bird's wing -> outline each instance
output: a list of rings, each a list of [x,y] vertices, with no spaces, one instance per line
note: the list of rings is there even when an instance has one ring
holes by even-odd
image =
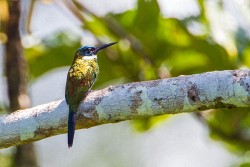
[[[87,75],[80,77],[82,78],[72,77],[68,77],[67,81],[66,86],[65,96],[67,104],[77,107],[83,98],[85,98],[89,90],[90,90],[94,83],[96,78],[97,73],[96,75],[94,72]]]

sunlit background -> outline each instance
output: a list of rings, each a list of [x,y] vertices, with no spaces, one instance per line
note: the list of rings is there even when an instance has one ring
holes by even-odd
[[[33,106],[63,99],[67,72],[76,49],[82,45],[95,45],[108,42],[118,41],[118,44],[99,55],[100,75],[93,89],[100,89],[110,85],[172,77],[210,71],[248,68],[250,64],[250,1],[246,0],[172,0],[130,0],[122,1],[108,0],[104,1],[96,0],[84,0],[78,1],[62,0],[38,0],[28,1],[22,0],[21,5],[20,32],[25,57],[29,68],[29,76],[28,91]],[[209,167],[250,166],[249,152],[250,146],[250,121],[249,108],[227,110],[225,109],[205,111],[199,114],[182,114],[166,117],[166,116],[99,126],[93,128],[76,131],[73,149],[67,149],[67,135],[61,135],[45,139],[34,143],[38,163],[40,167],[55,166],[66,167],[70,166],[105,167],[167,167],[181,167],[185,166],[196,167],[204,166]],[[0,1],[0,43],[1,64],[0,93],[0,105],[3,115],[8,111],[8,100],[4,58],[5,43],[7,39],[4,27],[4,3]],[[10,166],[15,148],[8,148],[0,151],[0,165]]]

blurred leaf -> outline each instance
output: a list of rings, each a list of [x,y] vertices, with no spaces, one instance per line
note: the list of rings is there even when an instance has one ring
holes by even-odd
[[[186,51],[180,51],[172,55],[169,61],[169,64],[174,66],[173,67],[172,72],[178,74],[182,74],[184,70],[187,73],[203,72],[206,69],[203,67],[207,67],[206,64],[208,60],[208,58],[204,55],[200,53],[195,52],[195,50],[188,50]],[[183,61],[184,60],[186,61]]]
[[[151,0],[146,1],[144,0],[138,0],[137,6],[137,10],[136,15],[134,19],[133,25],[133,29],[132,30],[135,35],[140,37],[145,40],[144,43],[151,43],[152,45],[152,41],[155,37],[154,35],[158,27],[158,22],[160,11],[157,1]]]
[[[243,64],[249,67],[250,67],[250,47],[246,47],[244,50],[242,60]]]
[[[158,116],[146,118],[136,120],[132,120],[131,122],[133,126],[134,129],[139,132],[143,132],[147,131],[152,128],[155,127],[167,119],[170,115],[161,115],[163,116]]]
[[[215,110],[204,117],[208,123],[209,127],[211,131],[211,135],[214,139],[226,141],[226,145],[231,151],[238,152],[242,152],[246,151],[250,149],[250,115],[249,110],[250,108],[238,108],[236,109],[223,109]]]
[[[1,164],[0,162],[0,167],[8,167],[12,165],[12,156],[10,155],[5,154],[1,153],[0,156],[0,160]]]
[[[31,48],[27,48],[25,51],[25,56],[26,56],[29,67],[30,73],[32,78],[34,78],[38,77],[48,71],[58,67],[71,65],[75,52],[80,46],[80,39],[75,39],[71,37],[70,38],[70,34],[64,33],[58,33],[57,35],[53,35],[51,39],[47,39],[43,41],[39,44]]]
[[[0,103],[0,115],[6,114],[7,112],[7,106],[4,104]]]
[[[248,151],[247,151],[243,154],[241,154],[240,161],[236,164],[232,166],[234,167],[250,167],[250,152]]]
[[[240,165],[239,167],[250,167],[250,162],[241,164]]]

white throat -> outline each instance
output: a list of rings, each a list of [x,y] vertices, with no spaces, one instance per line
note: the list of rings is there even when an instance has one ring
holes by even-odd
[[[90,56],[83,56],[83,60],[90,60],[97,59],[97,55],[94,55]]]

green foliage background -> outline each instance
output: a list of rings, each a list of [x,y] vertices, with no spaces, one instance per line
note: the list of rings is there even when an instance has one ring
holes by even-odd
[[[217,70],[222,70],[237,69],[250,66],[250,41],[246,33],[243,29],[239,28],[231,36],[235,49],[225,45],[220,45],[213,37],[212,28],[214,23],[209,18],[207,13],[208,8],[205,1],[198,1],[200,9],[200,14],[196,16],[192,16],[181,19],[163,17],[158,3],[152,0],[147,1],[141,0],[137,0],[137,8],[117,14],[111,13],[103,17],[98,17],[87,9],[81,4],[75,1],[67,5],[72,12],[82,23],[82,30],[93,34],[97,41],[110,41],[119,41],[118,45],[100,53],[99,59],[99,63],[101,71],[100,76],[93,89],[104,87],[111,84],[123,83],[148,80],[185,75]],[[248,152],[250,148],[250,115],[249,108],[243,108],[239,109],[223,109],[206,111],[206,112],[193,115],[200,119],[202,123],[206,124],[210,128],[211,137],[224,142],[228,149],[236,153],[244,154]],[[70,66],[75,50],[81,46],[80,38],[73,38],[71,33],[68,31],[56,34],[49,39],[45,39],[40,43],[30,48],[26,48],[25,53],[29,66],[31,79],[34,79],[51,70],[63,66]],[[140,131],[147,130],[160,121],[166,120],[166,116],[133,121],[134,126]],[[190,31],[190,23],[200,24],[203,28],[203,32],[199,34],[195,34]],[[223,10],[223,1],[218,1],[219,10]],[[92,19],[88,19],[82,13],[86,14]],[[70,5],[76,7],[70,9]]]

